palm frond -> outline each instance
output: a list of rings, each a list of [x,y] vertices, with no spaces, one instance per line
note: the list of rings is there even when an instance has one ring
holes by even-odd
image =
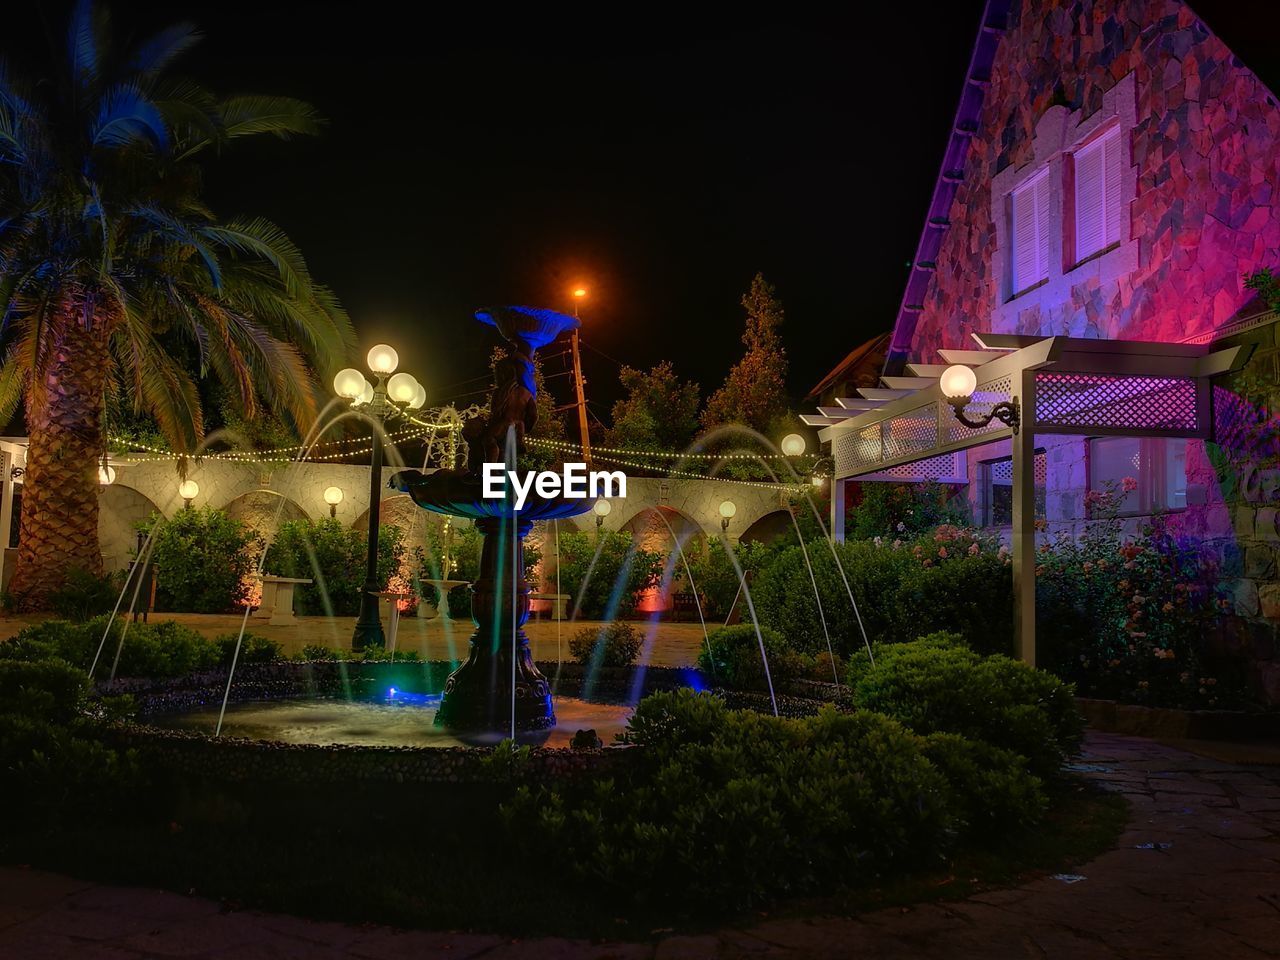
[[[67,63],[76,94],[85,92],[95,86],[101,73],[102,43],[106,22],[106,11],[91,0],[76,0],[70,13],[67,30]]]
[[[136,84],[125,83],[114,86],[103,95],[97,115],[90,129],[90,141],[95,147],[110,146],[119,147],[148,142],[158,149],[164,149],[168,143],[168,132],[164,118],[159,109]]]
[[[128,71],[150,78],[159,73],[202,39],[202,35],[193,23],[183,21],[163,29],[140,43],[131,53],[127,61]]]

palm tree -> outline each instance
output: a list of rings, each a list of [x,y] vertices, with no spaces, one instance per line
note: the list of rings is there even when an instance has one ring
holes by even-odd
[[[322,123],[312,107],[294,99],[263,96],[216,97],[198,84],[170,76],[172,64],[200,38],[191,24],[177,24],[132,47],[113,47],[107,11],[90,0],[77,0],[71,11],[63,50],[55,50],[56,74],[37,83],[25,82],[0,60],[0,424],[23,402],[30,441],[20,521],[21,543],[10,592],[22,609],[38,609],[73,567],[99,572],[97,466],[106,449],[105,413],[109,398],[122,399],[153,419],[176,452],[192,452],[205,432],[196,378],[215,377],[228,387],[245,418],[272,411],[304,430],[315,417],[318,393],[313,370],[325,376],[348,356],[355,342],[349,320],[331,292],[312,280],[301,254],[280,229],[262,218],[221,221],[200,201],[201,160],[242,136],[315,134]]]

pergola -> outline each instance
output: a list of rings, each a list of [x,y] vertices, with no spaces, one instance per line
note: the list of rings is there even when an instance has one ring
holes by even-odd
[[[1035,665],[1035,436],[1047,434],[1214,439],[1211,377],[1241,368],[1253,348],[1239,345],[1216,350],[1209,344],[1183,344],[983,333],[972,335],[978,349],[939,349],[942,364],[907,364],[907,376],[882,378],[880,387],[859,389],[857,398],[837,398],[835,407],[819,407],[819,414],[802,417],[809,426],[822,427],[820,439],[830,442],[833,462],[832,531],[839,538],[844,528],[844,486],[849,480],[910,482],[932,479],[942,482],[968,483],[965,449],[1007,439],[1012,440],[1012,557],[1015,643],[1020,658]],[[967,401],[946,398],[938,381],[951,364],[972,368],[976,385]],[[990,417],[993,412],[1014,422]]]

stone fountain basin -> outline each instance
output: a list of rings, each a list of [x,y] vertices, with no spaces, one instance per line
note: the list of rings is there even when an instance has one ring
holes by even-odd
[[[228,706],[222,730],[224,737],[290,744],[337,745],[376,747],[427,747],[494,746],[508,735],[501,730],[467,735],[434,726],[441,696],[388,691],[369,699],[310,698],[243,701]],[[556,726],[546,730],[518,732],[516,742],[553,748],[568,748],[578,730],[594,730],[602,744],[613,744],[624,729],[633,710],[624,704],[584,700],[576,697],[555,697]],[[156,714],[149,719],[151,727],[208,734],[216,727],[219,705],[210,704],[176,712]]]
[[[400,470],[389,479],[389,486],[411,496],[418,505],[433,512],[475,520],[509,518],[513,513],[507,500],[501,498],[484,499],[481,477],[468,472],[443,469],[426,475],[416,470]],[[541,497],[531,490],[522,509],[513,512],[518,521],[532,522],[572,517],[591,511],[595,498],[571,499],[559,496],[548,498]]]

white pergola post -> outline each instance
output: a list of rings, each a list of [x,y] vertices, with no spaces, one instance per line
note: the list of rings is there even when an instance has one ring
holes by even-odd
[[[1036,605],[1035,567],[1036,563],[1035,512],[1035,370],[1023,370],[1012,378],[1011,396],[1018,403],[1020,428],[1012,437],[1012,563],[1013,621],[1015,648],[1021,660],[1034,667],[1036,663],[1035,609]]]
[[[845,484],[849,481],[842,479],[833,478],[831,480],[830,529],[830,534],[834,542],[843,543],[845,538]]]

